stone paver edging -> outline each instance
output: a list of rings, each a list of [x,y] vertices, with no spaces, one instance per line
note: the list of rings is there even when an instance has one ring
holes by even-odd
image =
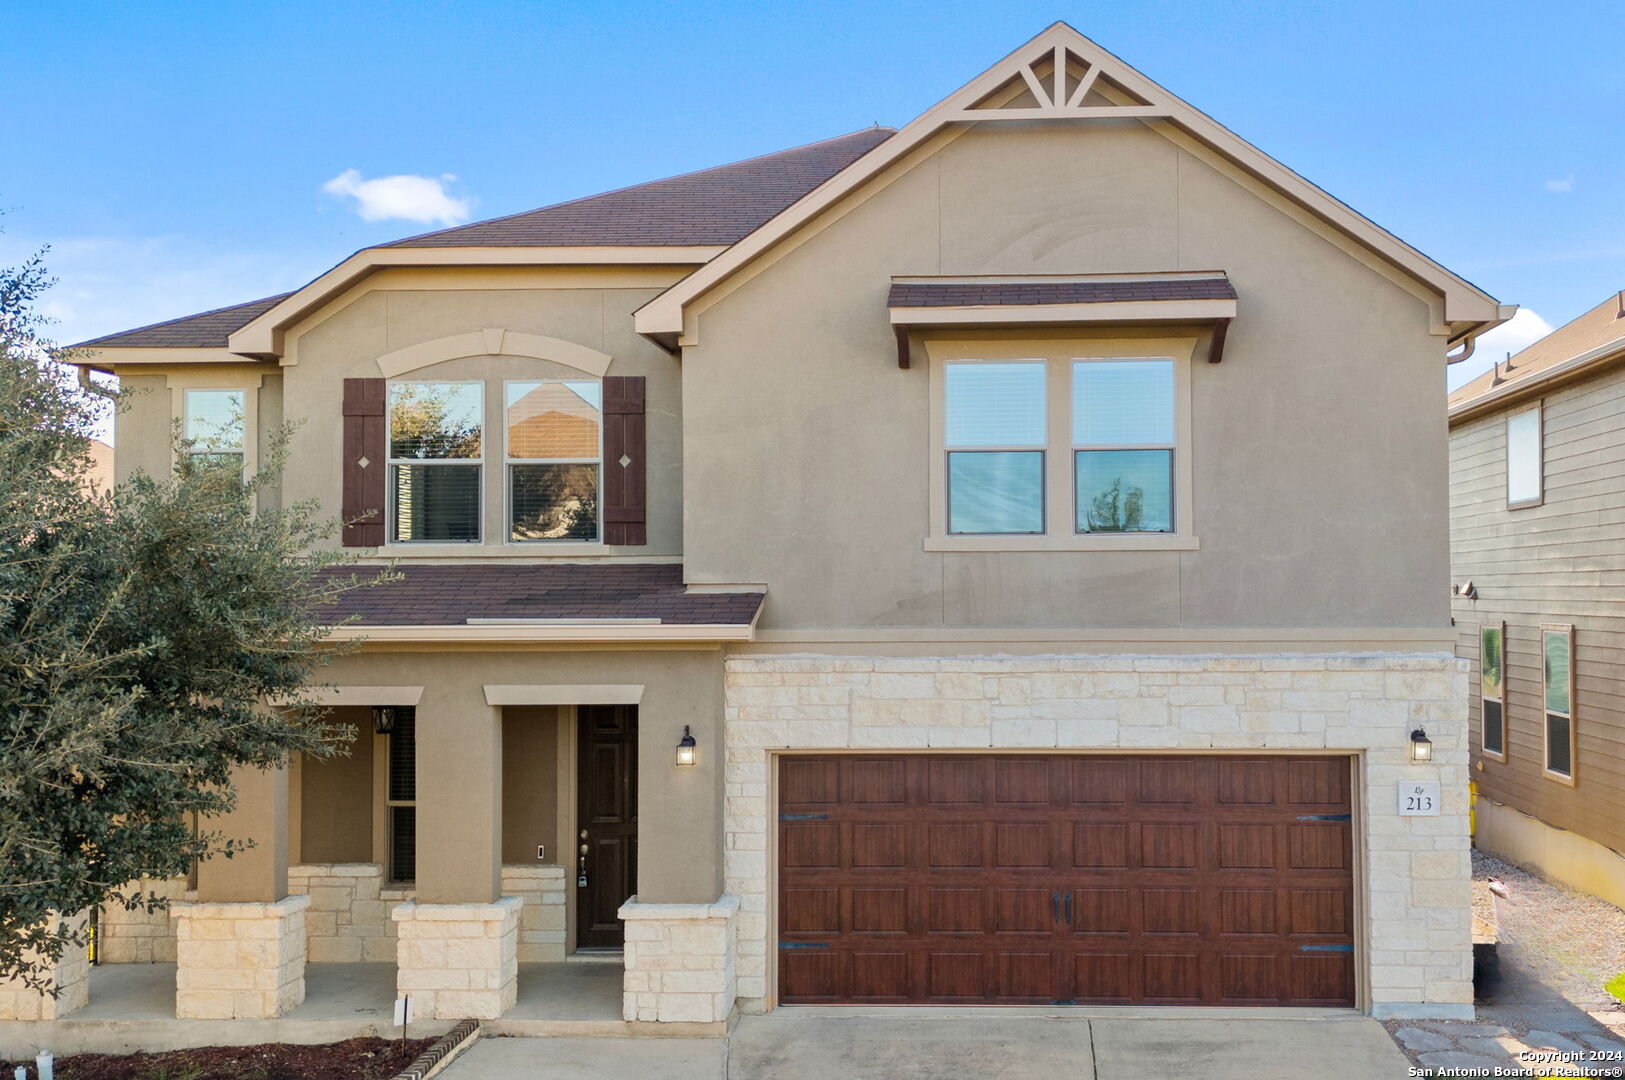
[[[480,1033],[480,1024],[477,1020],[467,1019],[460,1022],[449,1032],[440,1038],[404,1070],[396,1075],[392,1080],[425,1080],[439,1073],[458,1056],[477,1041]]]

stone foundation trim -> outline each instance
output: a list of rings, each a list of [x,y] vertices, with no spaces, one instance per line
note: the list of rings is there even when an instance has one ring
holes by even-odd
[[[504,864],[501,869],[501,885],[504,896],[517,896],[523,904],[519,925],[518,958],[519,963],[563,962],[566,958],[567,921],[566,906],[566,868],[560,865],[538,864]]]
[[[70,946],[65,948],[46,976],[47,983],[54,993],[43,993],[24,984],[21,979],[0,979],[0,1020],[56,1020],[68,1015],[89,1003],[89,955],[87,946]],[[66,926],[80,932],[84,930],[88,915],[80,913],[66,918],[56,917],[49,921],[48,927],[53,930]]]
[[[1375,1019],[1427,1020],[1472,1020],[1476,1018],[1475,1005],[1468,1003],[1458,1003],[1454,1004],[1438,1002],[1374,1002],[1369,1012]]]
[[[398,929],[397,992],[413,997],[415,1016],[426,1019],[498,1019],[517,1003],[517,951],[522,901],[518,896],[505,896],[490,904],[420,904],[414,901],[401,902],[390,914]]]
[[[292,895],[275,902],[190,903],[171,907],[176,929],[176,1017],[182,1019],[249,1019],[278,1017],[300,1004],[305,998],[306,929],[305,914],[312,900],[306,895]]]
[[[725,893],[716,901],[704,904],[643,903],[634,896],[617,911],[625,925],[623,1001],[623,1018],[629,1022],[694,1023],[724,1023],[732,1012],[737,994],[735,967],[735,922],[742,902],[739,896]]]

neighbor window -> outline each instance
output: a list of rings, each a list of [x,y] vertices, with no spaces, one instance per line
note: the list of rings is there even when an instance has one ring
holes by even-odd
[[[388,436],[391,542],[477,543],[481,540],[483,387],[480,383],[405,382],[390,384],[388,391]]]
[[[1481,749],[1487,755],[1505,760],[1505,623],[1482,625],[1480,634],[1481,702]]]
[[[965,361],[946,364],[944,392],[947,465],[948,532],[952,534],[1036,534],[1045,532],[1045,461],[1047,440],[1046,363],[1043,359],[1008,362]]]
[[[1545,772],[1552,777],[1572,784],[1575,770],[1575,726],[1573,700],[1575,682],[1573,654],[1574,631],[1572,626],[1543,626],[1542,630]]]
[[[415,798],[415,707],[396,707],[393,727],[386,737],[388,741],[388,777],[386,793],[388,844],[388,871],[390,881],[401,883],[415,881],[416,808]]]
[[[1071,364],[1072,419],[1076,528],[1079,533],[1174,532],[1173,485],[1175,439],[1174,362],[1168,358],[1139,359],[1076,359]]]
[[[241,389],[189,389],[184,391],[183,435],[185,452],[194,466],[216,467],[231,470],[241,477],[245,471],[246,437],[246,392]]]
[[[1507,502],[1509,509],[1539,505],[1543,500],[1543,439],[1541,406],[1537,405],[1531,408],[1511,415],[1506,419],[1506,460]]]
[[[599,496],[602,450],[602,391],[598,381],[528,381],[505,383],[506,464],[508,491],[508,525],[510,541],[597,541],[599,537]]]

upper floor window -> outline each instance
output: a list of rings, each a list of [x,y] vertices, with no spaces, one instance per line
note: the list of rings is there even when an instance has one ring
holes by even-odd
[[[1195,548],[1190,488],[1189,363],[1192,342],[1146,338],[1077,341],[930,341],[935,403],[931,550],[1026,550],[1112,548]]]
[[[1481,687],[1480,692],[1481,746],[1484,754],[1505,760],[1505,623],[1483,624],[1480,633],[1480,659]]]
[[[186,453],[194,464],[229,469],[241,476],[245,473],[246,445],[246,392],[241,389],[186,389],[183,396],[184,414],[182,427]]]
[[[1574,783],[1575,760],[1574,676],[1573,653],[1574,631],[1571,625],[1542,626],[1542,656],[1544,703],[1544,768],[1547,775],[1568,783]]]
[[[476,382],[400,382],[389,385],[387,401],[389,489],[389,541],[394,542],[478,543],[481,539],[481,494],[483,483],[483,384]]]
[[[1537,404],[1531,408],[1509,415],[1506,421],[1506,471],[1508,508],[1513,509],[1539,505],[1543,500],[1543,438],[1541,405]]]
[[[594,381],[517,381],[505,383],[505,413],[509,540],[517,542],[546,541],[594,542],[600,538],[599,495],[603,436],[601,383]]]

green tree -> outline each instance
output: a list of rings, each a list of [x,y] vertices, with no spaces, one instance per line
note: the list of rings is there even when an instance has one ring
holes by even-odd
[[[1143,526],[1144,490],[1137,486],[1129,486],[1125,493],[1122,478],[1116,478],[1108,489],[1093,497],[1090,509],[1086,515],[1089,532],[1139,531]]]
[[[50,282],[39,257],[0,273],[0,973],[44,988],[51,961],[83,938],[48,916],[111,903],[154,911],[164,899],[125,888],[132,880],[182,875],[198,859],[231,854],[232,848],[207,822],[233,805],[229,776],[235,766],[278,766],[295,753],[328,757],[349,733],[326,720],[307,692],[331,652],[320,624],[321,608],[335,593],[361,583],[354,574],[325,572],[342,558],[312,548],[335,528],[308,502],[277,508],[258,494],[276,480],[288,434],[279,432],[264,470],[248,480],[181,451],[174,476],[133,478],[113,491],[87,496],[84,480],[97,405],[50,361],[72,359],[43,340],[32,306]]]

